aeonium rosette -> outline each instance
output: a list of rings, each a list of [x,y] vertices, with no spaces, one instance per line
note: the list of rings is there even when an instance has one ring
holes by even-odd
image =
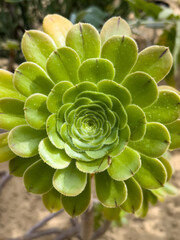
[[[167,157],[167,149],[177,149],[180,145],[179,131],[180,127],[180,97],[178,92],[172,88],[163,86],[159,87],[156,84],[166,76],[172,66],[172,57],[167,47],[159,46],[149,47],[139,53],[136,42],[131,38],[131,31],[128,23],[119,17],[112,18],[105,23],[100,33],[90,24],[80,23],[73,26],[71,22],[61,16],[55,14],[46,16],[43,23],[44,32],[33,30],[27,31],[24,35],[22,41],[22,51],[27,61],[19,66],[13,74],[4,70],[0,70],[0,127],[9,131],[0,135],[1,162],[10,160],[10,172],[16,176],[23,176],[25,185],[28,191],[38,194],[43,194],[43,202],[49,210],[58,210],[62,204],[65,210],[71,215],[78,215],[87,209],[91,198],[91,177],[95,176],[96,193],[99,200],[105,207],[110,208],[120,207],[128,212],[141,211],[146,202],[152,198],[156,199],[163,186],[171,188],[168,182],[172,174],[172,169]]]

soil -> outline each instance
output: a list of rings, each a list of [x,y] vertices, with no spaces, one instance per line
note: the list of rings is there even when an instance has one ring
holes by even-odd
[[[169,197],[163,202],[159,203],[155,206],[151,207],[149,211],[148,216],[144,219],[137,218],[132,215],[128,215],[128,223],[121,227],[112,227],[100,240],[119,240],[123,239],[130,240],[176,240],[180,239],[180,197],[179,195],[175,197]],[[40,196],[27,193],[24,186],[21,178],[12,177],[3,189],[0,195],[0,240],[4,240],[8,238],[17,237],[22,235],[36,223],[48,215],[49,213],[42,204]],[[63,214],[51,220],[45,227],[53,227],[68,228],[70,225],[69,216],[64,212]],[[172,165],[174,166],[175,172],[172,181],[179,190],[180,188],[180,153],[175,153],[172,157]],[[0,171],[8,170],[8,163],[4,163],[0,165]],[[54,235],[38,238],[40,240],[54,240]]]

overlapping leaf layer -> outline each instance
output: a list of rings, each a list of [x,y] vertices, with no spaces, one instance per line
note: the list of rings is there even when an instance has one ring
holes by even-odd
[[[27,61],[19,66],[14,74],[0,69],[0,128],[10,131],[0,135],[0,162],[11,160],[9,164],[11,174],[24,178],[24,183],[28,191],[38,194],[43,194],[43,201],[48,210],[55,211],[61,208],[61,204],[70,215],[75,216],[80,214],[87,209],[91,198],[91,177],[95,176],[96,193],[99,200],[107,208],[115,208],[120,207],[126,211],[145,215],[148,201],[154,202],[166,193],[174,193],[168,182],[172,174],[172,168],[166,154],[168,149],[175,149],[180,147],[180,120],[180,96],[178,92],[168,87],[158,87],[157,83],[167,75],[172,65],[172,57],[168,48],[160,46],[152,46],[138,53],[137,43],[131,38],[131,32],[127,23],[119,17],[112,18],[105,23],[100,34],[92,25],[80,23],[73,26],[67,19],[57,15],[48,15],[44,20],[43,26],[44,32],[33,30],[27,31],[24,35],[22,41],[22,51]]]

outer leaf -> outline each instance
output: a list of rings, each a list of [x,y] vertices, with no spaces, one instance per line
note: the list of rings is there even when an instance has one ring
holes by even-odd
[[[39,154],[35,156],[30,158],[25,158],[27,159],[19,157],[18,156],[11,160],[10,160],[9,164],[9,168],[10,174],[11,174],[17,177],[22,177],[27,168],[37,161],[40,160]]]
[[[98,58],[94,59],[94,58],[92,59],[88,59],[82,63],[78,71],[79,77],[80,82],[87,81],[97,83],[101,80],[106,79],[112,80],[114,77],[115,71],[112,63],[106,59]]]
[[[52,145],[48,138],[46,138],[42,140],[39,145],[39,153],[43,161],[49,165],[53,168],[57,169],[61,169],[65,168],[70,164],[71,158],[67,155],[66,154],[64,150],[60,149],[58,149]]]
[[[105,93],[105,94],[109,94],[117,98],[120,102],[121,103],[125,106],[129,105],[131,101],[131,96],[129,92],[126,88],[121,85],[116,83],[116,82],[108,80],[102,80],[97,84],[98,88],[99,91]]]
[[[122,85],[126,87],[129,91],[132,97],[132,103],[136,104],[143,108],[144,107],[151,105],[157,98],[158,96],[158,90],[157,85],[154,79],[149,75],[145,73],[141,72],[136,72],[129,75],[125,79],[122,83]]]
[[[148,121],[155,121],[160,122],[165,124],[170,123],[178,119],[180,115],[180,96],[176,93],[174,91],[168,90],[160,90],[159,95],[159,97],[155,103],[149,107],[145,108],[144,111],[146,115]]]
[[[146,128],[146,118],[144,113],[141,108],[140,108],[136,105],[129,105],[126,109],[126,110],[128,117],[128,125],[130,128],[131,134],[130,138],[132,141],[136,141],[141,139],[144,136]]]
[[[174,122],[170,124],[166,125],[167,128],[170,134],[171,138],[171,143],[169,149],[171,149],[171,150],[180,148],[180,119],[179,119]]]
[[[139,141],[135,142],[131,142],[130,141],[129,146],[146,155],[152,157],[158,157],[162,155],[168,148],[170,143],[170,137],[169,132],[168,132],[166,127],[163,125],[159,123],[147,123],[147,126],[145,135],[143,139]]]
[[[79,23],[79,24],[74,25],[68,33],[66,39],[66,46],[70,47],[75,50],[78,54],[81,60],[82,61],[83,61],[89,58],[94,58],[99,57],[100,53],[100,39],[99,34],[95,28],[92,25],[83,23]]]
[[[62,195],[62,198],[61,198],[63,206],[66,211],[69,215],[73,217],[77,216],[81,214],[88,208],[91,198],[91,187],[90,176],[88,176],[87,183],[85,189],[78,195],[74,197],[70,197]]]
[[[56,170],[55,175],[54,173],[53,184],[54,188],[61,193],[66,196],[76,196],[80,194],[84,189],[86,185],[87,181],[87,176],[86,174],[81,172],[76,168],[75,163],[73,160],[72,162],[67,168],[59,170]]]
[[[57,132],[56,125],[56,116],[57,115],[53,114],[50,116],[49,117],[46,122],[46,129],[49,139],[53,145],[57,148],[62,149],[64,148],[64,143]]]
[[[152,76],[155,80],[157,82],[158,82],[164,78],[167,75],[171,68],[173,59],[172,60],[172,56],[168,48],[163,46],[152,46],[145,49],[139,53],[137,61],[131,72],[140,71],[147,73]]]
[[[24,105],[24,102],[17,99],[11,98],[4,98],[0,99],[0,128],[7,129],[5,130],[9,130],[15,127],[16,126],[23,124],[27,123],[26,122],[24,118],[24,113],[23,109]]]
[[[134,40],[126,36],[115,36],[110,38],[110,39],[106,41],[102,48],[101,57],[110,60],[114,65],[115,70],[115,74],[114,81],[120,83],[126,76],[128,74],[135,63],[136,62],[138,49],[136,44]]]
[[[45,32],[52,37],[52,38],[56,44],[57,47],[61,47],[65,45],[65,39],[68,32],[71,28],[73,25],[70,21],[62,16],[61,16],[57,14],[50,14],[46,16],[43,21],[43,28],[44,32]]]
[[[25,125],[21,125],[16,127],[10,131],[8,140],[9,146],[13,152],[17,155],[21,157],[32,157],[38,154],[38,146],[40,141],[46,136],[46,132],[42,130],[37,130],[33,129],[30,127]]]
[[[139,169],[141,165],[140,156],[137,152],[132,149],[128,147],[126,147],[124,151],[120,153],[121,154],[117,156],[113,158],[112,157],[112,162],[109,168],[108,167],[108,172],[109,174],[114,180],[121,181],[125,180],[129,178],[136,173]]]
[[[15,98],[16,98],[23,101],[24,99],[25,101],[25,97],[21,95],[21,94],[17,92],[13,85],[13,74],[11,72],[1,69],[0,70],[0,98],[8,97]]]
[[[120,213],[121,209],[119,208],[109,208],[103,207],[103,212],[104,218],[110,221],[117,220],[119,219],[120,215]]]
[[[141,207],[143,199],[143,195],[142,190],[140,186],[136,181],[134,178],[129,178],[129,179],[125,181],[126,187],[127,185],[128,194],[127,199],[121,206],[121,208],[125,211],[130,213],[134,213],[136,211]]]
[[[167,174],[167,181],[169,181],[172,176],[173,172],[173,169],[167,157],[165,155],[164,157],[165,153],[164,155],[160,157],[159,159],[164,166],[166,170]]]
[[[15,156],[15,155],[11,150],[8,145],[8,135],[9,133],[7,132],[5,133],[0,134],[0,163],[3,162],[13,159]]]
[[[22,63],[16,70],[14,76],[14,80],[13,78],[15,88],[22,94],[27,97],[35,93],[41,93],[47,95],[48,95],[54,84],[53,83],[44,70],[36,64],[35,63],[25,62],[26,63]]]
[[[51,54],[47,62],[46,68],[49,75],[54,82],[57,83],[61,81],[67,80],[75,84],[79,82],[77,72],[78,69],[80,64],[80,60],[78,54],[72,49],[67,47],[63,47],[59,49],[58,49]]]
[[[45,193],[51,189],[52,187],[52,178],[55,170],[54,169],[50,167],[41,160],[40,160],[36,162],[27,169],[24,174],[24,184],[28,192],[31,192],[37,194],[41,194]]]
[[[104,171],[104,172],[96,174],[95,177],[96,186],[96,190],[97,196],[100,201],[104,206],[112,208],[118,207],[126,200],[127,196],[127,189],[125,184],[121,181],[116,181],[111,178],[107,172],[108,171]]]
[[[21,46],[23,53],[27,61],[31,61],[38,64],[40,66],[44,69],[46,69],[46,63],[47,59],[51,53],[55,50],[56,47],[53,41],[47,34],[40,31],[34,30],[29,30],[31,31],[26,31],[24,35],[23,36]]]
[[[61,199],[61,194],[53,188],[50,191],[42,195],[42,200],[46,208],[51,212],[55,212],[59,211],[62,207],[60,197]]]
[[[143,188],[152,189],[154,189],[159,188],[163,186],[167,179],[167,173],[165,168],[163,164],[159,160],[154,158],[150,158],[144,155],[141,155],[141,160],[142,164],[141,167],[137,173],[136,172],[135,178]]]
[[[111,37],[115,35],[124,35],[131,36],[131,31],[130,27],[126,21],[120,17],[113,17],[106,21],[102,28],[100,35],[102,44]]]
[[[106,158],[91,161],[89,162],[80,161],[76,161],[76,164],[77,168],[82,172],[89,173],[93,174],[91,173],[101,172],[107,169],[109,166],[111,162],[111,159],[107,157],[104,157]]]
[[[49,111],[53,113],[57,112],[62,104],[62,100],[64,92],[70,88],[74,86],[73,85],[71,82],[65,81],[63,81],[55,85],[55,87],[53,88],[48,96],[47,103],[47,107]]]
[[[27,98],[27,99],[25,103],[25,118],[28,123],[32,128],[39,129],[44,129],[46,125],[46,120],[50,114],[47,108],[46,104],[47,96],[40,94],[34,94]]]

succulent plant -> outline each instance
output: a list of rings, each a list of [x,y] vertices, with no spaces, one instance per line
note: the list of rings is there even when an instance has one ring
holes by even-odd
[[[146,207],[148,202],[161,196],[163,185],[167,191],[169,186],[167,182],[171,178],[172,168],[167,157],[167,150],[175,149],[180,147],[180,119],[180,96],[176,89],[165,86],[158,87],[157,83],[167,75],[172,65],[172,57],[168,48],[161,46],[151,46],[138,53],[137,43],[131,38],[131,31],[127,22],[119,17],[113,17],[104,24],[100,33],[90,24],[80,23],[73,26],[70,21],[61,16],[55,14],[46,16],[43,23],[43,31],[31,30],[25,32],[21,44],[22,50],[27,62],[21,64],[16,70],[14,74],[0,69],[0,128],[8,131],[0,135],[0,162],[9,161],[10,172],[16,176],[23,177],[26,189],[30,192],[43,195],[43,202],[48,209],[55,211],[61,208],[61,204],[68,213],[73,216],[79,215],[87,209],[91,198],[91,178],[95,179],[96,192],[98,200],[107,208],[115,208],[119,207],[128,212],[142,211],[143,201]]]

